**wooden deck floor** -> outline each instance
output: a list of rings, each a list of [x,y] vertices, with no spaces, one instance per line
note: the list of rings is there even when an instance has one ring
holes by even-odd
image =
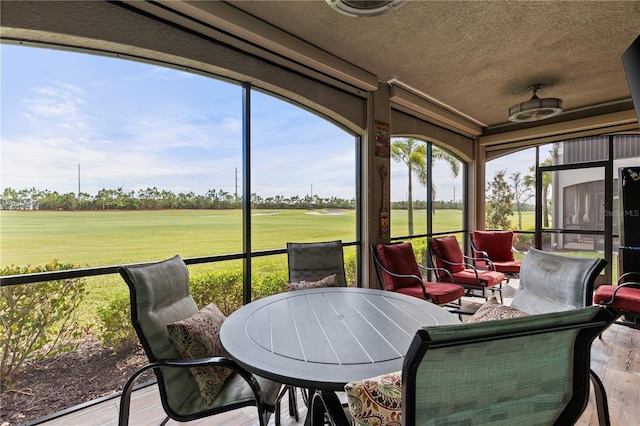
[[[592,369],[597,373],[604,383],[609,401],[610,417],[613,426],[640,426],[640,331],[614,324],[603,334],[602,339],[596,339],[592,347]],[[83,426],[116,425],[119,405],[119,399],[112,399],[74,413],[41,424],[49,426]],[[130,424],[136,426],[157,425],[165,418],[155,385],[135,392],[133,396]],[[189,425],[212,425],[241,426],[258,425],[257,415],[254,407],[248,407],[203,420],[190,422]],[[582,426],[599,425],[593,395],[591,391],[590,401],[577,425]],[[286,403],[283,403],[281,422],[283,426],[303,425],[303,420],[297,422],[289,416]],[[306,411],[303,403],[299,400],[300,414],[303,418]],[[167,425],[176,425],[184,423],[168,421]],[[505,303],[508,304],[510,294],[506,293]],[[274,415],[269,424],[274,425]]]

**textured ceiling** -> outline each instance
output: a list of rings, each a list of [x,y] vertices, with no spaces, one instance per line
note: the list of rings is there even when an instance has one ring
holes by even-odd
[[[575,110],[631,98],[620,56],[640,33],[640,1],[411,1],[389,14],[377,17],[359,18],[345,16],[331,9],[324,0],[301,1],[232,1],[228,4],[355,65],[377,76],[381,82],[393,77],[488,127],[506,124],[508,108],[512,105],[530,99],[528,87],[536,82],[545,85],[538,96],[562,98],[564,110]]]

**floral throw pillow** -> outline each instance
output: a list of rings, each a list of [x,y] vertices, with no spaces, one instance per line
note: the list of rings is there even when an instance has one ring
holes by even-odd
[[[363,426],[401,426],[402,400],[402,382],[401,371],[355,382],[345,384],[345,392],[347,396],[349,411],[354,425]]]
[[[317,281],[303,281],[291,283],[286,283],[286,290],[289,291],[308,289],[326,287],[337,287],[337,281],[336,274],[332,274]]]
[[[226,318],[215,304],[209,304],[196,314],[186,319],[167,325],[167,329],[173,343],[183,359],[196,359],[220,356],[226,356],[219,337],[221,325]],[[233,373],[229,369],[220,367],[211,366],[207,367],[194,367],[190,370],[199,387],[202,398],[209,404],[216,397],[225,381]]]
[[[511,307],[500,304],[496,297],[492,296],[472,315],[468,321],[469,323],[510,318],[526,316],[529,314]]]

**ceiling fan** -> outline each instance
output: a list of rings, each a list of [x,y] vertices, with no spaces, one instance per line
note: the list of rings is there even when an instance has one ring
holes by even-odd
[[[509,120],[513,122],[529,122],[543,120],[557,115],[563,112],[562,105],[562,100],[557,98],[539,98],[537,95],[538,91],[542,89],[542,84],[535,84],[529,87],[529,91],[533,94],[530,100],[514,105],[509,108]]]
[[[354,17],[365,17],[378,16],[387,13],[400,7],[404,4],[406,0],[326,0],[327,3],[335,10],[343,14]]]

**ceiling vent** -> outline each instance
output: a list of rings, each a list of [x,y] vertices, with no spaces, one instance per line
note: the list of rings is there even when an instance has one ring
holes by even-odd
[[[509,108],[509,120],[513,122],[531,122],[546,119],[558,115],[563,111],[562,106],[562,100],[555,98],[539,98],[537,95],[538,91],[542,88],[542,84],[535,84],[529,87],[529,90],[532,94],[532,98],[528,101],[514,105]]]
[[[334,9],[343,14],[354,17],[367,17],[383,15],[404,5],[406,0],[326,0],[327,3]]]

